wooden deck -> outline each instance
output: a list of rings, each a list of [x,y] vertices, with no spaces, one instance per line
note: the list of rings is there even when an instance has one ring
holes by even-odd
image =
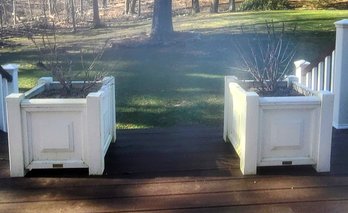
[[[105,174],[100,177],[89,177],[86,170],[38,170],[30,172],[25,178],[10,178],[6,136],[2,134],[0,146],[0,212],[348,212],[348,131],[335,131],[334,136],[332,160],[332,172],[328,174],[317,174],[310,166],[292,167],[274,167],[259,169],[257,176],[242,176],[239,170],[239,160],[231,145],[224,143],[222,139],[222,128],[196,127],[177,128],[141,130],[128,130],[118,131],[118,143],[112,144],[106,157],[106,165]]]

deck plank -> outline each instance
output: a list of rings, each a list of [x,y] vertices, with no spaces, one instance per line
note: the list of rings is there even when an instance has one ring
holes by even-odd
[[[313,188],[262,190],[234,192],[208,193],[194,193],[179,195],[138,196],[130,195],[130,197],[114,197],[110,198],[107,194],[98,196],[98,198],[82,199],[78,199],[74,200],[67,195],[61,199],[47,201],[43,200],[27,202],[24,202],[0,203],[0,211],[7,212],[22,209],[29,211],[36,211],[39,209],[49,209],[53,204],[57,210],[75,212],[84,211],[113,211],[156,210],[172,209],[181,208],[193,208],[204,207],[208,208],[215,207],[243,205],[270,205],[286,203],[325,201],[344,201],[348,200],[348,187]]]
[[[292,178],[284,177],[279,179],[279,183],[270,178],[259,178],[258,177],[245,179],[211,179],[183,181],[163,182],[158,182],[151,180],[128,184],[112,184],[112,181],[102,181],[102,183],[97,179],[92,182],[89,180],[85,180],[83,185],[78,179],[74,182],[60,181],[60,187],[54,186],[37,184],[15,185],[14,180],[9,187],[3,187],[0,191],[0,204],[16,202],[58,201],[63,200],[93,199],[120,198],[151,197],[179,195],[190,195],[221,193],[231,193],[254,192],[277,190],[293,191],[294,190],[316,190],[320,189],[325,190],[339,188],[348,188],[348,179],[345,177],[312,177]]]
[[[348,132],[334,131],[332,150],[332,173],[317,174],[311,166],[291,167],[267,167],[258,169],[258,175],[243,176],[239,169],[239,159],[231,145],[222,141],[222,128],[200,127],[182,127],[176,128],[141,130],[123,130],[117,132],[118,138],[117,143],[111,145],[105,159],[106,167],[104,175],[99,177],[89,176],[87,169],[73,170],[36,170],[31,172],[24,178],[9,178],[8,148],[3,134],[0,144],[0,212],[155,212],[330,212],[345,212],[348,207],[348,170],[346,154],[348,150]]]

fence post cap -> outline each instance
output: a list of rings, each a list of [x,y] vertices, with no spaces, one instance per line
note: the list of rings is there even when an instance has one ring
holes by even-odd
[[[306,61],[302,59],[303,60],[298,60],[294,62],[295,67],[297,68],[301,67],[302,68],[308,67],[306,66],[310,65],[310,62]]]
[[[336,27],[347,28],[348,28],[348,19],[345,19],[338,21],[334,23],[336,26]]]
[[[51,77],[42,77],[38,80],[38,84],[49,84],[53,82],[53,78]]]
[[[3,69],[8,70],[15,70],[19,68],[19,65],[17,64],[4,64],[6,65],[2,65]]]

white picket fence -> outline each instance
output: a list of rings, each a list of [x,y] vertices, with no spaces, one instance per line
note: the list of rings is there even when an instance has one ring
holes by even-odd
[[[321,90],[333,92],[334,88],[334,81],[335,59],[335,51],[333,51],[331,55],[325,57],[325,60],[321,62],[315,67],[308,71],[308,67],[311,63],[304,60],[300,60],[295,62],[296,71],[296,75],[299,80],[300,81],[298,82],[315,91],[323,91]]]
[[[320,62],[317,67],[308,70],[310,63],[304,60],[295,61],[296,71],[296,75],[299,79],[299,83],[313,90],[317,91],[324,90],[333,92],[335,96],[334,100],[333,123],[333,127],[337,129],[348,129],[348,92],[347,94],[348,86],[348,23],[348,19],[346,19],[335,22],[336,30],[336,36],[335,49],[330,56],[327,56],[324,61]]]
[[[2,66],[4,70],[8,72],[12,77],[12,81],[10,81],[0,74],[0,130],[7,132],[7,115],[6,102],[5,100],[6,96],[12,93],[18,93],[18,71],[19,65],[15,64],[7,64]]]

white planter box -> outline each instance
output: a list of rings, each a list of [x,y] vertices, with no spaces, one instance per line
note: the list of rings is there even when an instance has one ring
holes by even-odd
[[[103,173],[104,169],[104,157],[111,142],[116,140],[115,120],[115,82],[113,77],[106,77],[100,82],[102,85],[99,91],[93,93],[89,93],[86,98],[66,99],[31,99],[34,95],[39,93],[43,90],[50,84],[58,84],[58,82],[53,82],[51,78],[43,78],[39,80],[39,85],[24,94],[20,93],[13,93],[6,98],[8,113],[8,131],[10,166],[10,174],[12,177],[19,176],[24,176],[28,170],[34,169],[53,168],[89,168],[89,175],[99,175]],[[81,82],[74,82],[74,84],[81,84]]]
[[[240,158],[240,167],[243,174],[256,174],[257,167],[262,166],[293,165],[313,165],[318,172],[326,172],[330,171],[331,140],[332,132],[332,124],[334,95],[326,91],[314,92],[302,86],[297,83],[293,83],[295,89],[307,96],[285,97],[260,97],[254,92],[247,92],[238,84],[243,83],[232,76],[225,77],[225,98],[224,121],[224,140],[232,143]],[[249,81],[244,83],[253,83]]]

